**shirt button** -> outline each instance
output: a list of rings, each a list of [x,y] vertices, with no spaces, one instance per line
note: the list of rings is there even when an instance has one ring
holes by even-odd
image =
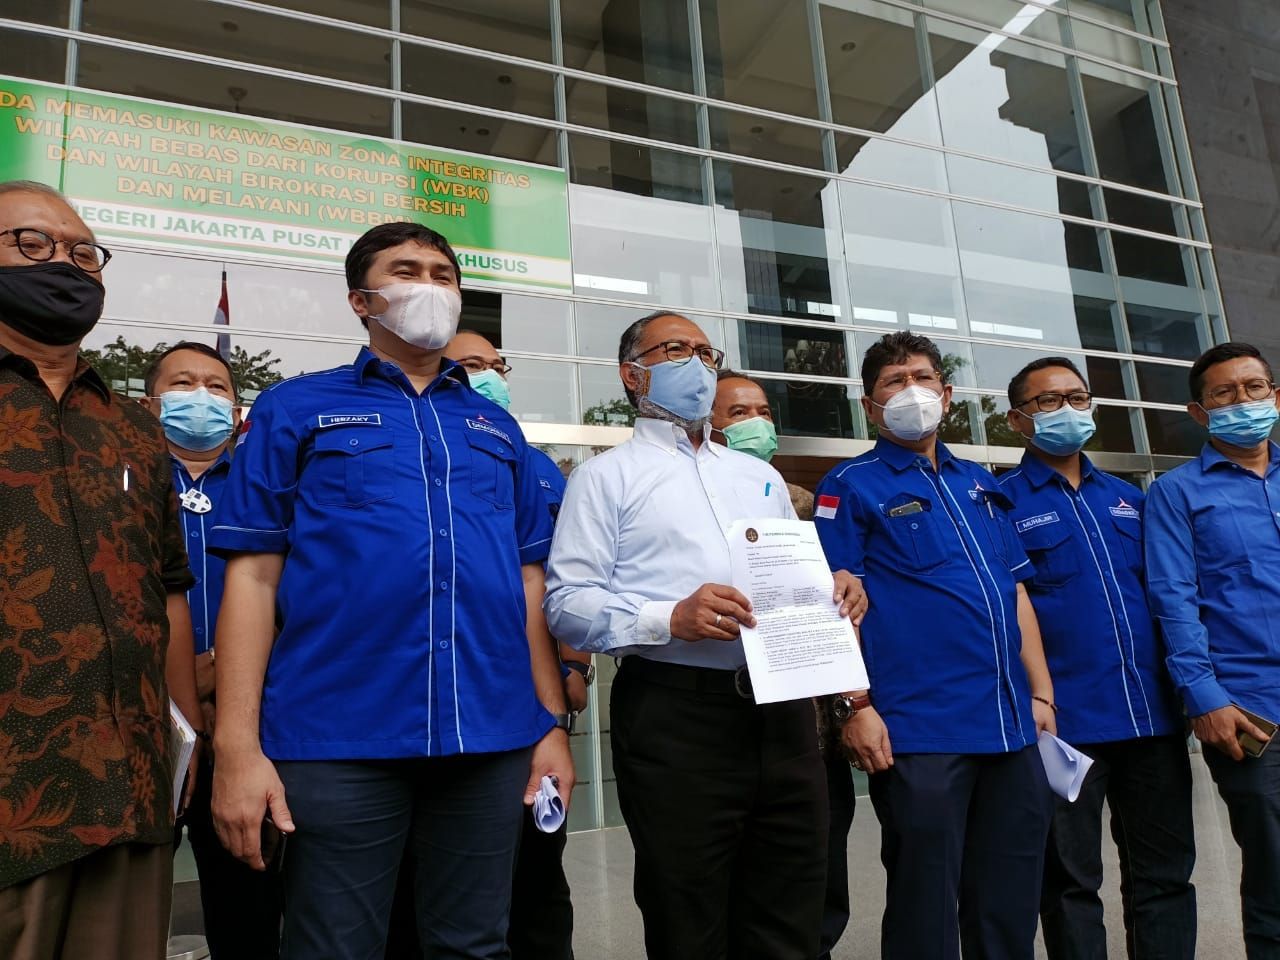
[[[202,635],[204,631],[202,627],[195,627],[193,632],[197,635]]]
[[[432,434],[429,438],[431,442],[438,442],[439,440],[438,436]]]
[[[199,535],[198,531],[192,531],[190,535],[192,539],[198,539]]]
[[[439,536],[443,538],[447,538],[448,534],[446,529],[442,528],[439,531]]]
[[[440,584],[440,588],[443,592],[444,591],[448,589],[448,585],[447,582],[442,581]]]
[[[443,650],[449,648],[449,643],[446,639],[439,642],[439,648]]]
[[[442,480],[439,478],[435,478],[433,482],[438,487],[442,485]]]
[[[918,529],[918,524],[914,522],[910,525],[912,530],[914,530]]]

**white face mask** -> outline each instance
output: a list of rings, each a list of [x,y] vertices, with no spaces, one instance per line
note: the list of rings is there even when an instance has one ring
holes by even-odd
[[[389,305],[383,314],[368,316],[405,342],[426,350],[442,350],[454,336],[458,327],[461,309],[461,297],[453,288],[433,283],[396,283],[374,290],[360,290],[367,296],[374,294],[381,296]]]
[[[937,430],[943,414],[942,396],[927,388],[912,384],[895,395],[885,405],[875,404],[883,409],[884,429],[901,439],[913,442],[928,436]]]

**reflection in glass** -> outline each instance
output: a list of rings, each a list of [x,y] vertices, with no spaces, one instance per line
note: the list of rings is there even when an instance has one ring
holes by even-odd
[[[1190,286],[1194,282],[1195,266],[1191,248],[1174,243],[1112,230],[1111,236],[1115,252],[1117,269],[1121,277],[1131,278],[1184,287]]]
[[[738,112],[711,108],[708,115],[713,149],[740,154],[753,158],[822,170],[824,162],[821,146],[821,133],[817,128]]]
[[[1205,432],[1182,410],[1143,409],[1143,414],[1152,454],[1191,457],[1198,455],[1207,439]]]
[[[931,9],[978,21],[1005,33],[1037,39],[1060,45],[1064,42],[1063,28],[1067,3],[1063,0],[1036,0],[1036,4],[1016,0],[926,0],[925,6]]]
[[[949,146],[1041,167],[1077,173],[1085,173],[1079,126],[1070,94],[1065,58],[1051,51],[946,21],[929,19],[929,28],[944,142]],[[1032,205],[1043,206],[1052,196]],[[1054,14],[1040,13],[1042,17],[1056,18]]]
[[[1130,303],[1125,306],[1133,352],[1172,359],[1195,360],[1208,346],[1204,325],[1200,322],[1200,314]]]
[[[470,0],[464,5],[428,0],[399,0],[401,29],[406,33],[521,57],[549,62],[551,58],[550,8],[546,0]],[[389,7],[385,0],[380,0],[374,6]]]
[[[860,419],[852,408],[856,402],[854,386],[766,379],[761,380],[773,411],[778,431],[782,435],[844,438],[860,438]]]
[[[459,329],[478,333],[487,338],[501,354],[514,351],[559,354],[569,353],[569,303],[564,301],[468,288],[464,290],[462,314]],[[510,361],[514,364],[524,364],[524,359]]]
[[[716,221],[725,309],[730,311],[771,314],[794,317],[842,317],[844,300],[838,271],[841,255],[835,183],[831,181],[716,161],[714,167],[716,194]]]
[[[571,123],[629,135],[689,145],[697,145],[697,125],[694,104],[687,102],[612,86],[589,82],[575,77],[566,77],[567,120]]]
[[[570,209],[576,291],[583,293],[660,304],[720,307],[709,210],[703,203],[700,161],[691,156],[577,135],[569,136],[571,168]]]
[[[849,366],[845,332],[814,327],[782,326],[774,324],[739,321],[739,365],[745,369],[822,377],[847,378],[853,375]]]
[[[556,131],[549,128],[434,106],[405,102],[402,106],[402,138],[406,141],[444,148],[462,150],[511,159],[555,165],[557,161]]]
[[[184,104],[384,137],[391,136],[391,102],[381,97],[237,70],[211,66],[187,60],[155,56],[81,42],[76,84],[104,91],[179,102]]]
[[[611,77],[686,92],[693,91],[687,0],[576,0],[560,4],[565,66]],[[545,0],[537,0],[545,10]]]
[[[89,32],[182,50],[272,66],[378,86],[390,86],[390,42],[384,38],[199,0],[170,0],[160,4],[145,0],[112,0],[106,3],[92,2],[83,5],[83,28]],[[183,86],[172,80],[143,95],[169,100]],[[229,99],[222,106],[230,110],[234,105]],[[246,96],[245,112],[253,112]],[[252,95],[254,86],[246,87]]]
[[[577,368],[581,394],[582,414],[581,423],[591,426],[627,427],[634,424],[637,411],[626,398],[616,364],[579,364]]]
[[[28,79],[59,83],[65,79],[66,65],[66,41],[59,38],[42,36],[30,33],[10,30],[0,30],[0,49],[5,51],[4,72]]]
[[[476,57],[404,43],[401,48],[402,86],[407,92],[462,102],[488,108],[547,118],[554,118],[553,76],[549,73]]]
[[[513,368],[507,379],[512,399],[511,413],[521,422],[577,423],[578,419],[576,412],[577,406],[572,388],[574,365],[566,362],[557,362],[523,359],[513,362]]]
[[[816,118],[818,104],[809,25],[804,0],[769,0],[746,3],[741,0],[701,0],[700,7],[707,90],[709,97],[796,115]]]
[[[1167,139],[1167,131],[1158,125],[1153,106],[1157,82],[1085,61],[1080,61],[1082,83],[1100,177],[1162,193],[1178,195],[1178,180],[1170,151],[1168,158],[1170,169],[1166,168],[1161,146]]]

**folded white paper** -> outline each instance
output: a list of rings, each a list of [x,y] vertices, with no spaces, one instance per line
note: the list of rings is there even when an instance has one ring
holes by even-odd
[[[173,807],[176,816],[179,807],[188,766],[197,740],[196,732],[183,715],[174,701],[170,698],[171,730],[169,745],[170,758],[174,764]]]
[[[533,816],[536,827],[543,833],[554,833],[565,821],[565,807],[552,776],[544,776],[533,801]]]
[[[1073,803],[1077,798],[1093,760],[1057,737],[1045,731],[1039,735],[1038,744],[1049,784],[1054,793]]]

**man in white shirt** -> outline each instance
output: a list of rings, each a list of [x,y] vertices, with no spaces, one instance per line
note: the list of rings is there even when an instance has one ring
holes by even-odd
[[[639,414],[632,439],[578,467],[569,480],[549,561],[545,608],[552,633],[579,650],[623,658],[612,691],[611,743],[620,806],[635,848],[634,895],[643,915],[647,953],[656,960],[715,957],[808,960],[816,955],[826,882],[827,797],[810,700],[759,706],[752,700],[738,623],[754,624],[749,600],[732,586],[725,530],[736,519],[795,518],[785,482],[768,463],[709,441],[709,417],[723,355],[696,324],[679,315],[660,312],[635,321],[620,338],[620,379]],[[859,582],[841,570],[833,599],[844,615],[860,616],[867,603]]]

